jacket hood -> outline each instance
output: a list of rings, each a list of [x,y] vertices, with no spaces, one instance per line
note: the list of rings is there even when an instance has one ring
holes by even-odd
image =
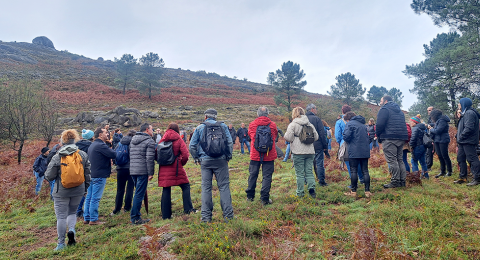
[[[426,130],[426,127],[424,123],[420,123],[415,126],[416,127],[417,127],[423,131]]]
[[[460,101],[462,113],[463,115],[467,109],[473,105],[473,103],[471,99],[469,98],[461,98]]]
[[[137,132],[137,134],[136,135],[132,137],[131,144],[137,145],[143,142],[144,141],[152,138],[151,136],[145,133],[141,132]]]
[[[272,122],[269,117],[264,116],[260,116],[262,117],[259,117],[254,120],[254,124],[257,125],[266,125]]]
[[[162,138],[161,142],[163,141],[168,142],[172,142],[181,138],[179,134],[175,131],[171,129],[168,129],[165,133],[163,137]]]
[[[61,156],[66,156],[72,154],[78,150],[78,147],[74,144],[67,144],[69,145],[64,145],[59,149],[58,154]]]
[[[308,117],[306,115],[302,115],[298,118],[296,118],[291,122],[294,122],[300,125],[307,125],[309,122]]]
[[[330,127],[326,126],[324,126],[324,129],[328,130],[332,129]]]
[[[437,121],[443,120],[447,122],[447,123],[451,121],[450,120],[448,116],[444,115],[440,116],[440,117]]]
[[[354,116],[354,117],[350,119],[352,120],[360,122],[361,124],[365,124],[366,121],[364,117],[360,115],[356,115],[358,116]]]
[[[397,113],[401,111],[400,106],[399,108],[398,104],[397,104],[392,101],[390,101],[386,103],[382,108],[388,109],[392,111]]]
[[[133,137],[129,136],[125,136],[121,139],[120,143],[124,145],[129,145],[131,142]]]
[[[91,145],[92,143],[92,141],[84,139],[81,140],[76,143],[76,146],[80,149],[84,147],[87,147]]]

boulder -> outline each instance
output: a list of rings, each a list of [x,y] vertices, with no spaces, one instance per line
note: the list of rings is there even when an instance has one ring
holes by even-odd
[[[144,111],[146,112],[143,112],[143,115],[144,117],[157,118],[159,117],[159,114],[155,112],[148,111]]]
[[[34,38],[32,41],[33,44],[39,45],[50,48],[55,49],[55,48],[52,41],[46,37],[44,36],[41,36]]]
[[[95,121],[95,118],[92,112],[80,112],[76,117],[74,120],[75,122],[82,123],[91,123]]]
[[[159,110],[163,111],[167,111],[167,108],[163,107]]]
[[[119,115],[123,115],[128,113],[132,113],[138,115],[140,115],[140,111],[138,109],[132,108],[125,108],[121,106],[118,106],[111,112]]]
[[[185,108],[183,109],[188,110],[192,110],[193,108],[193,106],[185,106]]]
[[[103,122],[108,122],[108,119],[110,118],[102,116],[97,116],[99,117],[95,117],[94,122],[94,124],[99,125],[105,123]]]

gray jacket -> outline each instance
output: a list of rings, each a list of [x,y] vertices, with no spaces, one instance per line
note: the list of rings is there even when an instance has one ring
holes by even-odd
[[[299,136],[302,131],[303,125],[310,125],[314,130],[314,141],[318,140],[319,136],[315,128],[310,122],[306,115],[301,115],[301,117],[295,119],[290,123],[284,136],[284,139],[290,143],[292,154],[315,154],[314,144],[305,144],[301,142]]]
[[[152,176],[154,175],[155,161],[155,143],[150,135],[142,132],[138,132],[132,139],[130,143],[130,175],[147,175]]]
[[[49,181],[55,180],[55,184],[52,197],[72,197],[83,196],[87,190],[90,184],[91,177],[90,176],[90,162],[86,153],[78,149],[78,147],[74,144],[69,144],[61,147],[59,151],[53,157],[45,173],[45,178]],[[72,154],[77,151],[78,150],[81,157],[84,171],[85,182],[80,185],[76,187],[70,188],[64,188],[61,182],[61,156],[66,156]]]

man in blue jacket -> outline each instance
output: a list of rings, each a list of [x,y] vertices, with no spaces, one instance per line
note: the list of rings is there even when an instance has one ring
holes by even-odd
[[[223,132],[223,139],[226,139],[227,144],[224,152],[219,157],[210,157],[202,148],[202,142],[207,126],[206,124],[217,124],[217,111],[214,109],[207,109],[205,112],[205,122],[198,126],[194,132],[189,147],[190,152],[195,161],[196,164],[200,163],[201,167],[202,183],[202,193],[201,222],[212,222],[212,216],[213,205],[212,196],[212,180],[214,174],[220,193],[220,201],[223,212],[223,216],[226,221],[234,217],[231,195],[229,184],[229,176],[228,161],[232,158],[233,142],[229,131],[227,125],[222,122],[219,124]]]
[[[98,127],[93,134],[95,139],[88,149],[88,155],[91,165],[91,182],[87,192],[84,209],[84,224],[97,225],[104,223],[98,220],[98,213],[99,203],[103,195],[103,193],[106,183],[107,178],[110,177],[111,171],[111,160],[117,156],[114,150],[110,149],[106,142],[108,138],[107,129]]]
[[[36,182],[35,193],[37,196],[40,191],[43,183],[44,178],[44,174],[46,170],[48,165],[47,163],[47,159],[49,151],[49,147],[46,147],[42,148],[41,153],[36,159],[33,166],[34,174],[36,178]],[[53,188],[50,189],[53,190]]]

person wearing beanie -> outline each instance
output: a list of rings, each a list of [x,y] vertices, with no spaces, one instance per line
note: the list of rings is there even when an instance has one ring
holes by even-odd
[[[419,113],[418,115],[411,118],[409,122],[412,130],[411,138],[409,143],[412,151],[412,156],[411,161],[412,167],[412,171],[419,171],[418,163],[420,162],[421,168],[422,168],[421,177],[429,179],[428,168],[426,162],[426,156],[425,158],[426,149],[423,143],[423,139],[425,132],[426,128],[425,124],[421,123],[421,117]]]
[[[33,165],[33,169],[36,180],[35,195],[36,193],[37,196],[41,189],[43,182],[44,178],[44,174],[47,168],[47,159],[49,152],[49,147],[45,147],[41,149],[41,153],[36,159]]]
[[[94,133],[93,131],[84,129],[82,131],[82,137],[83,139],[79,141],[75,144],[78,148],[88,154],[88,150],[93,141]],[[85,196],[83,196],[83,197],[79,204],[76,214],[77,217],[83,217],[83,208],[85,200]]]

